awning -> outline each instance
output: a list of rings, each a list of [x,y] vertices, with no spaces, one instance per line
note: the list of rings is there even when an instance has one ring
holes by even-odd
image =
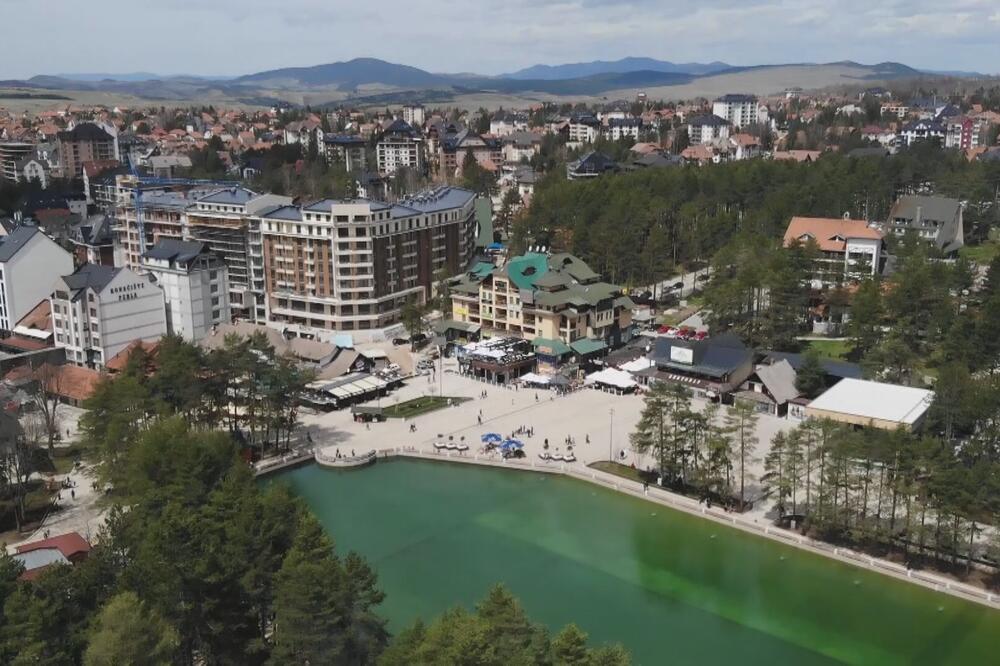
[[[570,347],[574,353],[583,356],[603,351],[607,349],[606,343],[602,340],[597,340],[590,338],[582,338],[570,343]]]
[[[536,353],[548,356],[561,356],[570,353],[570,347],[566,345],[563,341],[556,339],[545,338],[538,337],[531,342]]]
[[[531,372],[521,375],[520,380],[525,383],[529,383],[543,385],[548,385],[550,382],[550,377]]]

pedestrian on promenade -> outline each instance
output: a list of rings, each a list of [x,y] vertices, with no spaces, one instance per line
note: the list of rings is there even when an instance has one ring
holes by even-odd
[[[478,419],[478,424],[481,425],[482,423],[482,418],[481,414],[477,417]]]

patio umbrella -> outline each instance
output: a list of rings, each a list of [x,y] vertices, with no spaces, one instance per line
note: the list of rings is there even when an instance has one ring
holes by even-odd
[[[523,443],[518,440],[514,439],[508,439],[502,442],[501,447],[507,449],[521,449],[524,447]]]
[[[501,435],[497,433],[486,433],[481,436],[481,441],[485,443],[500,443],[503,439]]]

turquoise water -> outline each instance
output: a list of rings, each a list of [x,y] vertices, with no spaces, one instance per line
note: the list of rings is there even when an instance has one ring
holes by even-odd
[[[286,483],[307,502],[343,551],[357,550],[376,568],[387,598],[381,610],[396,631],[419,617],[430,618],[456,603],[471,606],[496,582],[503,582],[521,599],[531,617],[555,628],[574,621],[597,642],[619,641],[631,650],[637,664],[970,664],[1000,664],[1000,612],[818,556],[669,509],[566,478],[472,466],[398,460],[346,473],[312,466],[282,473],[268,480]]]

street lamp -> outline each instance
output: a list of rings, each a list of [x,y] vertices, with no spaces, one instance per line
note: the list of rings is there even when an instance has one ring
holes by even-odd
[[[609,429],[609,462],[613,462],[613,422],[614,410],[612,407],[609,411],[610,416]]]

